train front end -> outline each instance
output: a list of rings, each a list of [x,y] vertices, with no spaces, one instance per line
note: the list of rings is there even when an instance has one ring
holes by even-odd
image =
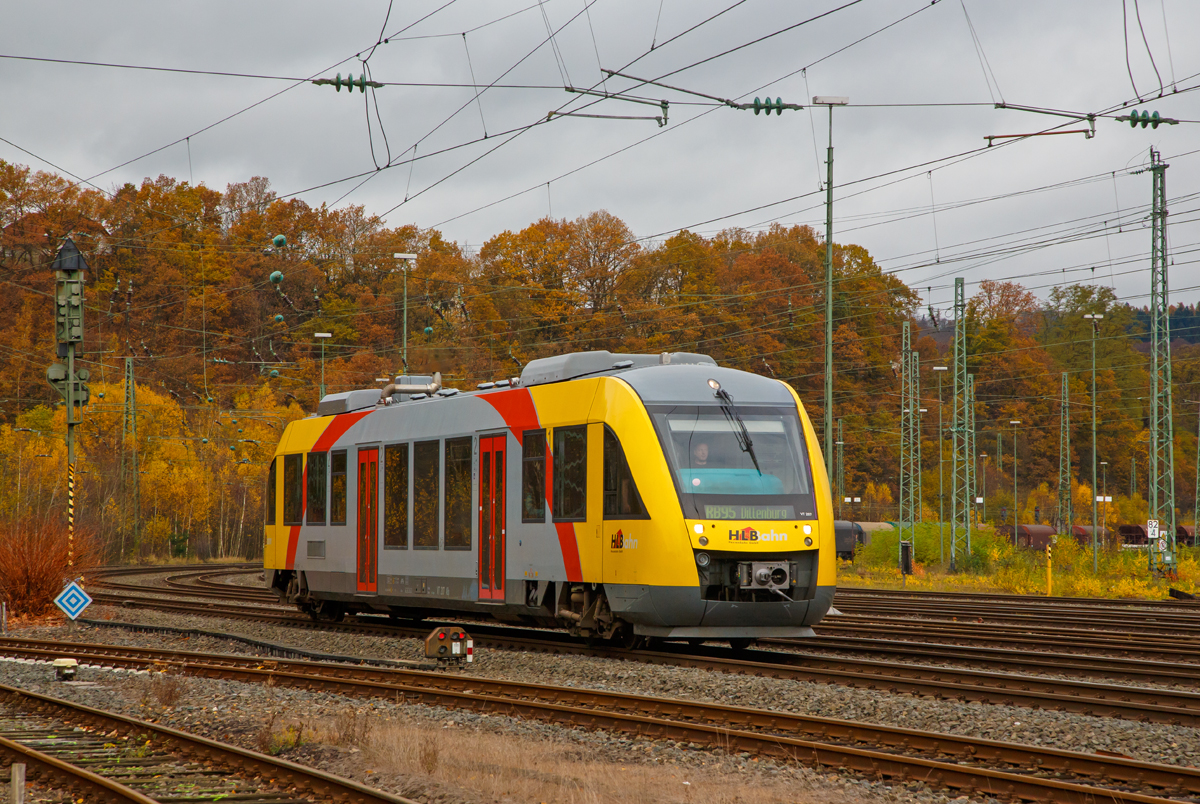
[[[676,497],[680,514],[671,530],[682,526],[683,536],[659,532],[659,543],[674,545],[656,563],[656,581],[642,599],[622,613],[640,635],[676,639],[727,639],[736,644],[758,638],[807,636],[831,607],[835,586],[835,536],[829,484],[814,428],[795,392],[783,382],[709,364],[629,371],[620,377],[641,398],[654,438],[632,439],[643,477],[651,465],[664,466],[670,482],[658,484],[658,491]],[[609,582],[609,599],[629,600],[629,593]],[[661,583],[669,575],[687,583]]]

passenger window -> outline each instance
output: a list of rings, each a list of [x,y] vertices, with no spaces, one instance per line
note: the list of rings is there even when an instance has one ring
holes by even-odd
[[[303,491],[302,481],[303,475],[303,454],[284,455],[284,525],[302,525]]]
[[[385,445],[384,452],[385,529],[384,538],[384,548],[407,548],[409,533],[408,511],[409,493],[409,444],[404,444]]]
[[[472,540],[472,481],[473,438],[469,437],[445,440],[445,486],[444,490],[445,522],[445,549],[470,549]]]
[[[277,459],[273,459],[269,466],[266,489],[265,525],[276,525],[277,483],[276,469]]]
[[[522,522],[545,522],[546,486],[545,457],[546,439],[544,430],[524,431],[522,438]]]
[[[413,479],[414,497],[413,501],[414,515],[413,524],[414,548],[435,549],[439,546],[440,482],[440,445],[438,441],[416,442],[414,447]]]
[[[342,525],[346,524],[347,483],[346,479],[347,459],[346,452],[342,450],[331,453],[331,467],[330,523],[336,525]]]
[[[309,453],[308,457],[307,478],[307,488],[306,523],[312,525],[324,525],[326,521],[327,473],[327,465],[328,457],[327,453]]]
[[[604,514],[606,518],[643,518],[648,516],[635,484],[621,445],[614,432],[606,425],[604,429]]]
[[[552,508],[555,521],[582,521],[586,519],[586,492],[587,470],[586,426],[578,426],[553,428],[553,497]]]

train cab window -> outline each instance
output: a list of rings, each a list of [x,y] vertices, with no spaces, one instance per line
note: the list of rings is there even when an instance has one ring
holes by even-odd
[[[266,492],[265,525],[276,525],[277,481],[276,468],[277,460],[273,459],[269,467],[266,488]]]
[[[418,549],[437,549],[439,545],[440,493],[440,443],[436,441],[417,442],[414,446],[413,477],[413,546]]]
[[[307,488],[306,523],[310,525],[324,525],[326,521],[327,481],[327,471],[328,453],[308,453]]]
[[[346,478],[347,460],[346,451],[341,450],[330,453],[330,473],[331,477],[330,488],[330,523],[334,525],[346,525],[346,488]]]
[[[284,493],[284,525],[302,525],[303,493],[303,454],[284,455],[283,489]]]
[[[409,537],[409,444],[393,444],[384,446],[384,507],[385,523],[384,548],[407,548]]]
[[[553,429],[553,516],[555,521],[585,521],[587,514],[586,496],[587,474],[587,458],[586,425],[567,427],[558,427]]]
[[[649,518],[633,478],[621,445],[614,432],[606,425],[604,429],[604,454],[603,458],[604,498],[603,511],[605,518]]]
[[[524,431],[522,438],[522,522],[545,522],[546,489],[545,454],[546,439],[544,430]]]
[[[472,541],[472,482],[473,438],[469,436],[464,438],[446,439],[444,443],[445,465],[444,503],[445,509],[445,549],[470,549]]]

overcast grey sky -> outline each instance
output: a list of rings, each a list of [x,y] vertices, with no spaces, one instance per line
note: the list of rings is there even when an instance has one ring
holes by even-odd
[[[1169,160],[1173,301],[1200,301],[1195,262],[1200,244],[1200,128],[1194,122],[1145,130],[1100,117],[1094,139],[1075,133],[1012,141],[982,151],[985,136],[1087,128],[1066,118],[993,107],[994,102],[1096,114],[1145,97],[1137,107],[1184,120],[1200,120],[1200,70],[1200,4],[1175,0],[1062,0],[1058,2],[955,0],[792,0],[441,0],[393,3],[382,0],[330,2],[7,2],[0,10],[0,54],[298,78],[362,72],[365,57],[375,81],[395,83],[374,92],[369,140],[365,94],[269,78],[228,77],[0,59],[0,158],[51,170],[16,146],[107,189],[162,174],[223,190],[228,183],[266,175],[275,191],[313,204],[360,204],[392,225],[415,223],[473,247],[505,229],[518,229],[547,214],[568,219],[602,208],[622,218],[640,238],[661,239],[684,227],[707,234],[732,226],[762,228],[774,222],[824,225],[822,181],[829,122],[824,109],[758,117],[663,88],[642,85],[634,94],[670,101],[669,122],[565,117],[528,128],[554,110],[582,109],[589,100],[563,91],[564,85],[630,90],[633,81],[602,78],[602,67],[726,98],[749,101],[757,94],[805,104],[815,95],[848,95],[852,106],[834,111],[836,241],[860,244],[942,311],[951,306],[953,277],[1015,279],[1044,297],[1054,282],[1087,281],[1110,284],[1132,304],[1148,303],[1150,176],[1131,172],[1145,165],[1152,145]],[[588,106],[586,114],[632,116],[661,114],[656,107],[609,99]],[[363,180],[339,181],[389,163],[395,165]],[[498,84],[476,96],[471,84]]]

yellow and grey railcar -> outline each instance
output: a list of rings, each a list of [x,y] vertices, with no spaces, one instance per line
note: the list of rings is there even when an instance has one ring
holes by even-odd
[[[264,553],[268,580],[279,596],[318,617],[340,618],[346,612],[382,612],[405,618],[463,613],[561,627],[572,633],[633,643],[645,639],[721,639],[743,645],[762,636],[805,636],[830,608],[835,586],[835,537],[828,480],[811,422],[795,392],[784,382],[718,366],[709,356],[681,353],[650,355],[585,352],[531,361],[517,380],[487,383],[468,393],[440,387],[440,377],[400,378],[390,387],[332,394],[321,401],[318,414],[287,425],[270,468]]]

